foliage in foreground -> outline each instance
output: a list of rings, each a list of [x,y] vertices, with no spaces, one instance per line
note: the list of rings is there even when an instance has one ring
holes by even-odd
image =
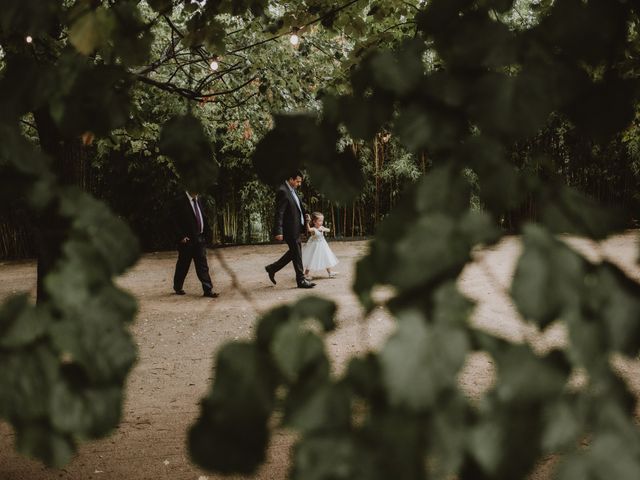
[[[548,169],[536,175],[513,168],[505,151],[538,133],[552,113],[563,115],[585,136],[601,144],[627,127],[633,118],[639,83],[634,77],[637,11],[630,3],[593,0],[554,2],[531,28],[513,31],[501,21],[513,4],[509,1],[433,0],[417,14],[418,34],[399,49],[372,54],[352,73],[352,94],[325,98],[322,118],[282,117],[258,147],[254,159],[265,180],[297,165],[272,162],[290,150],[302,152],[318,170],[329,164],[339,173],[337,187],[347,194],[351,162],[344,154],[326,147],[343,125],[354,138],[369,138],[382,128],[392,128],[410,150],[428,150],[436,165],[382,225],[369,253],[358,265],[355,289],[368,312],[376,306],[374,291],[380,285],[392,286],[395,295],[385,304],[398,320],[397,330],[380,351],[352,359],[345,374],[334,379],[315,319],[327,330],[333,328],[333,303],[317,299],[275,309],[261,319],[253,343],[230,343],[219,352],[215,381],[190,436],[191,455],[200,466],[224,472],[252,472],[264,459],[271,415],[278,407],[284,411],[282,425],[302,433],[294,452],[291,479],[326,479],[525,478],[539,460],[552,453],[563,453],[557,474],[560,479],[595,478],[637,478],[640,473],[640,432],[634,420],[635,399],[612,364],[612,358],[636,358],[640,348],[640,285],[609,261],[590,261],[565,244],[557,234],[570,233],[600,240],[624,227],[624,215],[600,206],[556,180]],[[567,325],[567,345],[544,353],[535,352],[530,345],[511,343],[474,329],[468,319],[474,305],[457,291],[454,281],[471,258],[474,247],[493,244],[502,237],[495,225],[504,214],[518,207],[530,195],[541,205],[539,224],[518,225],[525,245],[509,292],[523,319],[543,330],[557,321]],[[496,382],[476,406],[461,393],[456,379],[470,353],[488,352],[497,370]],[[471,211],[465,168],[475,171],[485,212]],[[425,72],[423,58],[428,45],[433,45],[443,68]],[[228,437],[236,439],[222,454],[217,448]],[[579,372],[586,379],[579,386],[570,381]],[[244,400],[229,404],[230,395]],[[278,139],[289,138],[286,148]]]
[[[509,0],[432,0],[425,8],[415,8],[416,34],[396,49],[367,55],[352,71],[350,93],[324,96],[322,117],[282,114],[257,148],[254,163],[265,182],[303,166],[324,182],[319,186],[329,197],[347,201],[360,191],[357,158],[337,146],[345,131],[355,139],[370,139],[383,129],[391,129],[410,151],[428,151],[435,165],[384,223],[367,256],[358,265],[355,289],[366,311],[376,307],[374,289],[384,284],[396,292],[386,306],[398,319],[398,329],[381,350],[351,361],[345,376],[333,378],[320,332],[334,329],[335,304],[313,297],[274,310],[259,320],[255,342],[231,343],[218,353],[215,382],[189,435],[192,458],[202,467],[227,473],[253,471],[265,458],[273,412],[283,410],[283,424],[302,433],[294,452],[292,479],[448,478],[523,478],[544,454],[563,452],[560,478],[637,478],[640,468],[640,439],[633,418],[634,399],[610,362],[612,355],[637,356],[640,345],[640,287],[614,264],[588,261],[557,238],[558,233],[581,234],[598,241],[621,228],[623,219],[556,181],[551,170],[532,176],[513,167],[507,153],[514,143],[535,136],[553,112],[564,116],[594,142],[605,142],[633,120],[636,95],[637,8],[629,2],[606,0],[544,2],[540,19],[526,29],[512,30],[503,22],[513,17]],[[41,227],[42,300],[34,307],[24,297],[7,300],[0,311],[0,416],[15,426],[20,450],[57,466],[69,460],[77,440],[105,435],[118,421],[123,381],[136,353],[125,327],[135,312],[134,303],[111,282],[136,259],[135,241],[126,228],[101,204],[65,184],[65,150],[78,136],[105,135],[127,123],[132,82],[142,80],[131,72],[146,59],[151,39],[134,2],[77,2],[78,8],[63,12],[58,2],[10,2],[0,13],[5,66],[2,79],[2,200],[24,199]],[[519,206],[527,196],[535,197],[541,208],[539,225],[519,225],[525,244],[510,291],[522,317],[543,329],[557,320],[567,324],[568,346],[538,355],[527,344],[513,344],[472,329],[468,321],[473,305],[456,290],[455,281],[476,246],[496,243],[502,234],[496,226],[502,216]],[[211,153],[197,119],[187,112],[166,125],[160,140],[184,180],[196,186],[215,177]],[[185,41],[194,47],[220,44],[219,14],[265,13],[268,1],[209,2],[197,8]],[[497,368],[497,382],[476,407],[459,390],[456,379],[469,354],[478,351],[490,353]],[[17,125],[29,112],[39,127],[42,152],[23,140]],[[467,170],[475,172],[485,211],[471,211]],[[322,24],[333,25],[330,2],[295,2],[303,8],[328,13]],[[154,1],[149,4],[161,15],[174,8],[173,2]],[[575,372],[584,372],[585,384],[569,389],[569,380]],[[69,45],[60,41],[59,19],[70,28]],[[425,56],[436,55],[440,68],[425,70]],[[33,50],[23,39],[30,32],[40,32]],[[206,156],[189,165],[182,153]]]

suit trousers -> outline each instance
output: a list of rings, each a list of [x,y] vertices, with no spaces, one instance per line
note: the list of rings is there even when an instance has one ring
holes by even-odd
[[[299,236],[295,237],[287,237],[284,238],[289,248],[287,252],[277,261],[267,267],[270,270],[275,273],[282,269],[290,262],[292,261],[296,277],[296,281],[299,285],[304,280],[304,276],[302,258],[302,248]]]
[[[204,292],[210,292],[212,289],[212,281],[210,277],[204,239],[201,238],[196,241],[190,241],[185,244],[180,244],[178,248],[178,258],[176,264],[173,285],[175,291],[181,290],[192,261],[194,262],[197,276],[201,283]]]

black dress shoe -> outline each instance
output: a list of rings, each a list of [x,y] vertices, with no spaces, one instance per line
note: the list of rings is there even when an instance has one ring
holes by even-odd
[[[275,277],[275,272],[272,272],[269,268],[265,266],[265,270],[268,274],[270,280],[275,286],[276,282]]]
[[[178,289],[180,290],[174,290],[176,295],[185,295],[186,292],[182,289]]]
[[[297,284],[298,288],[303,288],[308,289],[312,288],[317,284],[307,281],[308,280],[303,280],[305,281],[302,281]]]
[[[206,291],[208,292],[204,292],[203,297],[214,298],[218,298],[220,294],[212,291]]]

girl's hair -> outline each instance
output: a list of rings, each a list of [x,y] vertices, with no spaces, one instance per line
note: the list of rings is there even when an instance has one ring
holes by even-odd
[[[313,212],[311,215],[311,222],[309,222],[313,225],[315,225],[315,221],[319,218],[324,217],[324,215],[320,212]]]
[[[315,212],[311,213],[309,222],[306,225],[307,229],[307,233],[311,233],[311,229],[314,224],[315,226],[315,222],[317,218],[324,217],[324,215],[320,212]]]

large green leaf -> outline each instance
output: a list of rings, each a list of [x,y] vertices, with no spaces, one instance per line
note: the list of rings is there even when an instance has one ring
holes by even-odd
[[[530,225],[525,228],[524,240],[524,250],[517,264],[514,278],[511,289],[511,294],[519,310],[525,319],[537,321],[543,327],[560,317],[564,312],[579,308],[583,290],[583,282],[588,270],[586,262],[576,253],[540,227]]]
[[[596,320],[602,323],[602,330],[609,348],[634,357],[640,349],[640,296],[640,285],[626,276],[618,267],[606,261],[596,269],[586,280],[588,286],[583,303],[587,322]]]
[[[595,239],[602,239],[625,228],[627,224],[625,213],[619,209],[605,206],[591,198],[570,187],[552,184],[542,189],[539,194],[541,214],[541,222],[555,233],[562,233],[583,235]]]
[[[336,304],[332,301],[313,296],[309,296],[301,299],[294,305],[293,314],[301,319],[312,318],[317,319],[321,324],[325,332],[331,331],[336,327],[335,316],[337,309]]]
[[[431,325],[417,312],[408,312],[400,315],[398,329],[385,346],[380,357],[384,382],[391,402],[417,411],[432,408],[443,391],[454,387],[457,372],[462,367],[470,344],[464,331],[439,324]]]
[[[61,468],[71,460],[75,451],[75,444],[73,440],[70,436],[58,433],[39,422],[27,423],[27,424],[17,432],[16,439],[16,449],[23,454],[32,457],[43,460],[46,464],[54,467]]]
[[[297,380],[308,368],[313,367],[320,358],[324,357],[324,352],[323,343],[319,337],[313,333],[304,329],[300,323],[294,320],[291,320],[280,328],[276,334],[271,347],[274,360],[280,371],[288,381],[293,382]]]
[[[122,397],[122,389],[115,386],[80,390],[76,388],[69,382],[58,382],[51,392],[50,409],[52,420],[52,426],[59,432],[84,438],[98,438],[108,433],[117,427],[121,417]]]
[[[247,474],[253,472],[264,461],[269,436],[267,423],[273,407],[275,390],[274,375],[267,356],[253,345],[245,343],[227,344],[218,352],[214,385],[202,403],[200,416],[189,431],[189,447],[192,460],[205,469],[228,473],[234,472]]]
[[[52,388],[59,379],[58,364],[57,358],[53,351],[45,345],[39,344],[24,350],[0,350],[0,404],[0,416],[16,423],[20,426],[41,421],[47,418]]]
[[[351,435],[331,433],[320,433],[307,436],[295,446],[293,455],[294,463],[290,479],[295,480],[376,480],[384,478],[376,465],[372,452],[368,451],[363,443],[356,440]]]
[[[359,192],[359,187],[362,182],[362,174],[358,160],[348,147],[343,151],[338,151],[339,136],[337,126],[326,122],[319,123],[310,115],[293,114],[276,116],[275,121],[275,128],[267,134],[257,147],[253,157],[253,162],[260,178],[266,183],[273,185],[280,184],[300,169],[307,168],[310,180],[316,189],[332,200],[345,201],[353,199]]]
[[[285,406],[284,424],[306,434],[319,431],[348,431],[351,424],[351,414],[349,392],[343,384],[333,384],[326,382],[311,382],[304,380],[301,385],[294,386],[288,396]]]
[[[47,328],[52,320],[52,314],[44,307],[33,307],[28,302],[28,297],[25,295],[11,297],[0,307],[0,349],[14,349],[26,346],[33,343],[45,334]]]
[[[103,65],[86,65],[83,60],[67,52],[66,57],[58,67],[58,74],[60,88],[51,99],[50,106],[51,115],[61,130],[66,134],[72,136],[81,134],[89,131],[99,135],[106,135],[116,128],[124,125],[129,117],[130,103],[131,99],[129,94],[130,80],[127,72],[122,67]]]
[[[99,47],[107,43],[111,35],[116,20],[113,16],[113,12],[108,8],[100,7],[95,10],[89,10],[74,21],[69,30],[69,41],[81,54],[88,55],[92,53]]]
[[[5,34],[16,34],[23,35],[30,34],[34,35],[41,32],[48,32],[52,28],[57,27],[58,16],[63,8],[61,2],[34,0],[7,0],[0,11],[0,27]]]
[[[186,188],[195,193],[202,193],[216,183],[218,176],[218,166],[214,156],[210,140],[207,136],[200,120],[190,114],[182,116],[177,116],[168,121],[163,127],[160,135],[159,144],[161,151],[172,159],[176,170],[180,177],[180,180]]]

